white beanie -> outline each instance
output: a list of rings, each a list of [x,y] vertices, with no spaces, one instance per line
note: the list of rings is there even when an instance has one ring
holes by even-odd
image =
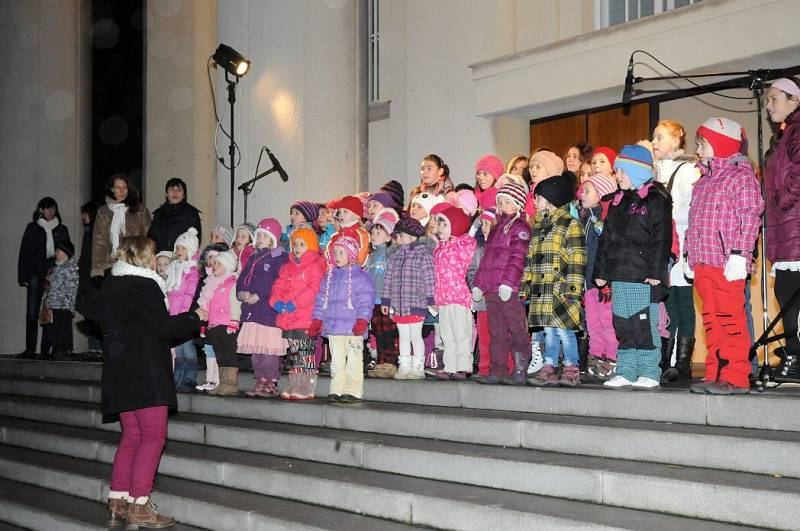
[[[234,273],[237,267],[238,259],[234,253],[230,251],[221,252],[215,256],[215,262],[220,263],[224,266],[227,273]]]
[[[427,217],[419,222],[424,226],[426,225],[431,215],[432,208],[437,205],[444,202],[444,198],[445,197],[428,192],[417,193],[412,199],[411,204],[416,203],[426,211]]]
[[[194,227],[190,227],[187,231],[180,235],[175,241],[174,249],[177,253],[177,246],[180,245],[184,247],[188,250],[188,259],[192,260],[196,254],[199,248],[198,231]]]

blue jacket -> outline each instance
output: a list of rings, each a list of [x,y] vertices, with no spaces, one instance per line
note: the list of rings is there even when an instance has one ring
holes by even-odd
[[[375,304],[380,305],[381,301],[380,294],[383,287],[385,274],[388,263],[388,244],[382,244],[377,246],[373,246],[373,250],[370,254],[367,262],[365,268],[372,278],[375,295]]]
[[[354,326],[359,318],[369,322],[373,312],[375,297],[371,276],[359,266],[354,264],[349,266],[331,268],[322,279],[313,312],[313,319],[322,321],[322,336],[352,336]]]

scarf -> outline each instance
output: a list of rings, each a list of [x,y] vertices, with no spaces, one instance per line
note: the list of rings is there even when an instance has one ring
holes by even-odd
[[[166,287],[163,279],[154,271],[148,268],[139,267],[120,260],[118,260],[113,264],[111,274],[114,276],[134,276],[151,279],[156,283],[164,295],[164,303],[166,308],[168,309],[168,301],[166,297]]]
[[[110,238],[112,246],[112,256],[115,255],[119,245],[120,237],[126,235],[126,214],[128,210],[128,206],[122,202],[118,203],[109,203],[107,205],[113,214],[110,226]]]
[[[37,224],[44,229],[46,236],[46,257],[50,258],[55,255],[55,251],[53,233],[54,228],[59,225],[58,219],[54,218],[49,221],[45,220],[43,217],[37,218]]]
[[[197,267],[197,262],[194,260],[178,260],[176,259],[171,262],[168,270],[167,277],[165,281],[167,292],[174,291],[180,289],[184,274],[188,273],[192,267]]]

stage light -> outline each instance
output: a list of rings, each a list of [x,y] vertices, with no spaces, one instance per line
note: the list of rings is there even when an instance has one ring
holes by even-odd
[[[224,69],[228,73],[235,76],[240,77],[244,76],[249,71],[250,61],[243,56],[231,47],[224,44],[220,44],[213,55],[212,58],[216,64]]]

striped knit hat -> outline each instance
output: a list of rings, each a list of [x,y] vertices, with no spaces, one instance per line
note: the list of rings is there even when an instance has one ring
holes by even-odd
[[[619,153],[614,163],[614,169],[620,169],[626,173],[635,189],[638,189],[647,182],[653,178],[653,161],[652,154],[647,148],[637,145],[625,145]]]
[[[741,125],[730,119],[716,117],[718,118],[711,118],[698,127],[696,135],[701,136],[709,142],[714,151],[714,157],[723,158],[727,158],[742,152],[747,151],[746,144],[746,135],[744,130]]]
[[[290,208],[297,209],[305,218],[308,223],[313,223],[317,220],[319,213],[319,208],[317,204],[309,201],[299,201],[292,204]]]
[[[386,192],[391,196],[395,203],[394,208],[401,209],[404,204],[404,191],[403,187],[401,183],[395,180],[391,180],[386,183],[380,187],[379,192]]]
[[[521,210],[525,208],[526,200],[526,191],[524,187],[514,182],[508,182],[504,186],[498,190],[496,198],[498,199],[503,196],[510,200]]]
[[[349,263],[352,264],[356,262],[359,254],[360,247],[358,243],[354,238],[348,236],[344,236],[337,239],[334,243],[334,247],[341,247],[345,252]]]
[[[600,173],[596,173],[587,178],[578,190],[578,198],[580,199],[583,194],[585,183],[591,183],[596,188],[600,196],[603,197],[614,192],[618,189],[618,185],[615,179]]]

